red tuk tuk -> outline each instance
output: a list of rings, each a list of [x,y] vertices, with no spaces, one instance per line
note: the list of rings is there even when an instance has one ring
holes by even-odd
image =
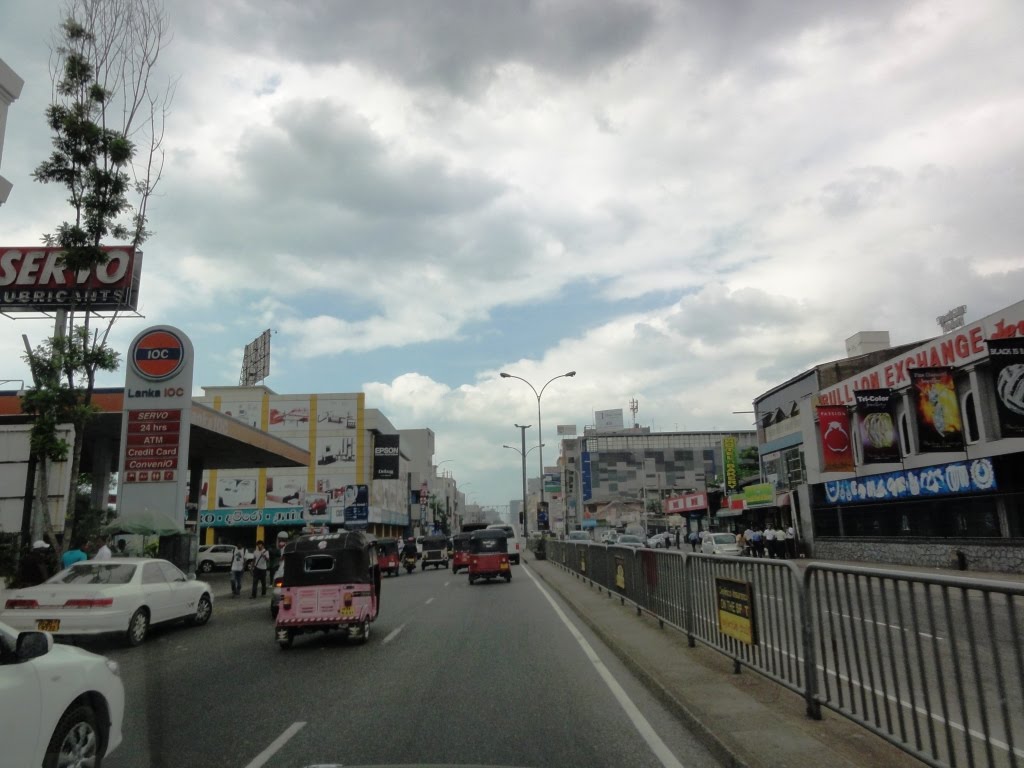
[[[451,561],[452,563],[452,572],[455,573],[464,568],[468,570],[470,559],[470,543],[471,533],[459,533],[452,536],[453,552]]]
[[[468,575],[470,586],[478,579],[504,578],[507,582],[511,582],[511,572],[507,548],[507,537],[505,531],[500,529],[477,530],[470,534],[470,551]]]
[[[363,644],[369,639],[370,625],[379,614],[381,578],[374,541],[361,531],[342,531],[333,533],[304,536],[286,545],[283,556],[282,594],[275,623],[276,639],[282,649],[290,648],[295,635],[318,631],[343,630]]]
[[[378,562],[381,572],[395,576],[399,575],[401,566],[399,541],[395,539],[381,539],[377,541],[377,552]]]

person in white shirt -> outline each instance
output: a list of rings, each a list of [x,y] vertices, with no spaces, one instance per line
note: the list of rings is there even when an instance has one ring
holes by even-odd
[[[771,524],[765,526],[764,535],[764,539],[766,543],[766,548],[768,552],[768,556],[773,559],[777,557],[776,540],[776,532]]]
[[[232,556],[231,567],[231,579],[232,597],[238,597],[241,595],[243,574],[245,570],[245,549],[242,547],[236,547]]]
[[[753,529],[749,526],[743,533],[744,545],[744,553],[748,556],[753,556]]]
[[[796,559],[795,532],[795,528],[791,525],[786,529],[785,538],[786,550],[788,559]]]
[[[101,536],[96,539],[98,546],[96,553],[92,559],[98,561],[110,560],[112,557],[112,552],[107,543],[104,537]]]

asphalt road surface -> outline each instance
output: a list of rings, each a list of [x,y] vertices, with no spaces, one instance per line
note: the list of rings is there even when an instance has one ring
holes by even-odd
[[[309,765],[470,764],[518,766],[681,766],[700,768],[720,765],[547,589],[530,578],[525,565],[513,567],[513,581],[469,585],[466,575],[430,570],[384,580],[381,613],[366,645],[351,644],[339,633],[299,636],[291,650],[283,651],[275,643],[268,598],[217,599],[212,621],[204,628],[161,627],[139,648],[126,648],[116,642],[92,641],[86,646],[120,661],[126,689],[125,741],[105,764],[111,768],[202,766],[290,768]]]

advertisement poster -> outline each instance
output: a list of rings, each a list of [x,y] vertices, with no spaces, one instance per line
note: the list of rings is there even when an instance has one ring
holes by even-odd
[[[822,451],[822,472],[847,472],[855,470],[853,447],[850,437],[850,423],[846,406],[817,406],[816,411],[819,424],[819,433]]]
[[[920,452],[945,451],[962,451],[964,447],[961,417],[952,370],[948,368],[919,368],[910,371],[915,402],[919,447]]]
[[[992,375],[995,386],[997,407],[1001,429],[1002,437],[1024,437],[1024,339],[1018,338],[987,341],[992,368]]]
[[[349,485],[342,488],[337,488],[332,491],[332,500],[330,506],[330,523],[335,524],[345,524],[352,527],[358,527],[367,523],[369,515],[369,490],[367,485]]]
[[[864,464],[901,462],[901,456],[893,411],[892,391],[888,389],[872,389],[854,392],[858,419],[858,429]]]
[[[722,448],[725,482],[725,490],[727,494],[735,493],[738,489],[738,461],[735,437],[724,437],[722,440]]]
[[[381,434],[376,437],[374,448],[373,469],[373,479],[395,479],[399,477],[399,434],[385,435]]]

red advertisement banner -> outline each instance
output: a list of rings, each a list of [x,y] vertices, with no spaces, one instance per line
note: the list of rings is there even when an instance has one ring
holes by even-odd
[[[850,472],[855,468],[849,416],[846,406],[817,406],[816,411],[819,424],[819,434],[822,458],[822,472]]]

